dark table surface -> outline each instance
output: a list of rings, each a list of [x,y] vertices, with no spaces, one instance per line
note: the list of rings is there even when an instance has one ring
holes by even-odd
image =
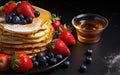
[[[37,73],[41,75],[47,74],[50,75],[104,75],[106,74],[108,70],[106,66],[106,63],[104,57],[108,56],[113,53],[116,52],[120,52],[120,17],[119,2],[106,2],[98,0],[99,1],[92,1],[94,2],[88,0],[81,2],[82,1],[70,0],[63,0],[65,1],[59,0],[29,0],[31,4],[35,5],[50,11],[52,13],[56,13],[56,14],[61,16],[62,23],[64,24],[65,23],[71,25],[72,25],[71,22],[72,18],[77,15],[83,13],[92,13],[99,14],[105,17],[109,20],[109,25],[105,30],[103,33],[102,37],[100,41],[101,42],[99,42],[95,44],[87,45],[83,44],[78,41],[77,40],[77,44],[73,46],[70,50],[71,50],[71,55],[68,60],[70,60],[71,64],[67,69],[63,69],[59,67],[59,66],[49,71],[47,71],[43,73]],[[85,56],[84,52],[85,53],[87,49],[92,49],[93,51],[93,56],[92,54],[93,61],[88,67],[87,71],[83,74],[82,74],[78,71],[79,69],[81,64],[83,64],[83,60],[84,62],[86,56]],[[4,0],[0,0],[0,5],[3,5],[5,2],[6,1],[2,2]]]

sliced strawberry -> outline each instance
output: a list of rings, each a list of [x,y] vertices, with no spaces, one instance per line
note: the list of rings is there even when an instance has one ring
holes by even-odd
[[[15,12],[16,7],[17,7],[16,3],[8,3],[4,8],[5,15],[9,15],[10,13]]]
[[[22,14],[26,17],[30,17],[34,18],[35,17],[32,6],[30,3],[26,2],[21,2],[17,7],[16,11],[17,11],[18,14]]]
[[[8,70],[10,64],[10,60],[9,55],[4,54],[0,54],[0,71],[4,71]]]
[[[52,21],[52,24],[55,30],[58,31],[62,24],[61,23],[60,17],[56,16],[56,14],[52,14],[52,19],[51,17]]]
[[[53,44],[55,46],[50,50],[55,54],[59,54],[66,55],[70,55],[70,50],[69,49],[63,41],[59,39],[56,39]]]
[[[60,39],[64,41],[66,45],[73,45],[77,42],[76,41],[74,37],[71,32],[67,29],[63,27],[62,27],[61,31],[62,29],[62,31],[60,35],[59,34],[59,39]]]
[[[32,61],[29,57],[29,56],[24,53],[19,52],[17,53],[15,52],[11,57],[11,65],[12,69],[16,72],[25,72],[30,70],[31,68],[32,70],[33,65]]]

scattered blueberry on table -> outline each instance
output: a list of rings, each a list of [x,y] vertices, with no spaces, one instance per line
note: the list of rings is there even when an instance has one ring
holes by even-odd
[[[86,72],[87,68],[87,65],[92,63],[92,59],[93,61],[92,57],[93,51],[92,49],[88,49],[85,53],[86,57],[85,60],[81,66],[80,64],[79,72],[82,73]]]
[[[86,72],[87,68],[87,66],[83,64],[79,67],[81,68],[78,70],[82,73]]]
[[[87,57],[88,56],[91,56],[93,52],[93,50],[92,49],[88,49],[86,52]]]
[[[90,57],[86,57],[85,63],[88,64],[92,63],[92,57],[88,56]]]

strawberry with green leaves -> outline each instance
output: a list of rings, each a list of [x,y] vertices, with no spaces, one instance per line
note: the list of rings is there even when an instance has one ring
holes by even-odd
[[[70,55],[70,50],[69,49],[63,41],[59,39],[56,39],[51,42],[52,43],[52,47],[51,51],[55,54],[59,54],[66,55],[64,56]]]
[[[9,2],[5,5],[4,9],[5,15],[9,15],[13,12],[15,12],[15,8],[16,10],[17,4],[15,2],[11,1],[12,2]]]
[[[5,54],[0,54],[0,71],[5,71],[9,69],[10,63],[10,59],[9,55]]]
[[[58,16],[55,15],[57,14],[52,14],[52,19],[51,17],[52,23],[52,25],[56,31],[58,31],[62,24],[61,23],[60,17]]]
[[[32,5],[28,2],[26,2],[22,1],[24,2],[19,3],[16,10],[17,14],[22,14],[26,17],[30,17],[34,18],[36,16],[34,14]]]
[[[11,65],[12,69],[16,72],[26,72],[30,70],[30,68],[31,70],[33,66],[33,62],[32,61],[27,54],[20,52],[16,53],[15,51],[14,53],[11,57]]]
[[[70,31],[71,30],[68,30],[65,26],[65,24],[63,28],[62,26],[60,30],[61,32],[58,37],[60,39],[65,42],[66,45],[72,45],[76,44],[76,41],[74,37]]]

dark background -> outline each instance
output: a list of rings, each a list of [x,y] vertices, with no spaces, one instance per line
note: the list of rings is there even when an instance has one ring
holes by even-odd
[[[38,6],[51,11],[53,12],[62,11],[60,12],[66,11],[70,11],[68,10],[74,11],[76,10],[86,12],[95,12],[99,13],[104,12],[112,12],[119,11],[120,6],[119,8],[119,2],[115,0],[114,1],[110,0],[29,0],[30,3],[34,5]],[[0,5],[4,5],[5,3],[9,1],[10,0],[0,0]],[[20,0],[16,0],[14,1],[18,1]]]
[[[72,17],[78,14],[83,13],[95,13],[100,14],[106,17],[108,17],[105,15],[110,14],[111,14],[115,15],[119,13],[120,12],[119,8],[120,10],[120,6],[118,1],[114,0],[29,0],[30,3],[34,5],[45,9],[50,11],[51,13],[55,13],[62,16],[63,16],[67,16],[63,14],[63,13],[67,14]],[[5,3],[9,1],[10,0],[0,0],[0,6],[4,5]],[[15,0],[16,2],[20,0]],[[72,13],[71,15],[68,13]],[[70,17],[69,21],[71,19]],[[66,17],[62,17],[64,18]],[[66,20],[65,21],[66,23]]]
[[[44,75],[44,74],[55,75],[105,75],[105,74],[108,70],[107,66],[106,68],[106,63],[104,59],[105,56],[108,56],[113,53],[117,51],[119,54],[120,50],[120,6],[119,2],[118,2],[114,0],[110,0],[106,1],[98,0],[94,1],[90,0],[55,0],[29,0],[30,3],[34,5],[45,9],[48,10],[52,13],[56,13],[57,15],[61,16],[62,23],[66,23],[70,25],[72,25],[71,22],[72,18],[77,15],[83,13],[92,13],[99,14],[107,18],[109,22],[109,26],[107,28],[104,32],[102,36],[101,41],[95,44],[89,45],[81,44],[81,43],[77,41],[77,44],[73,46],[70,50],[71,50],[71,55],[69,59],[71,63],[71,64],[68,69],[62,69],[59,67],[57,67],[52,70],[42,73]],[[78,72],[80,65],[83,64],[84,59],[85,61],[85,56],[84,54],[87,49],[93,49],[94,52],[92,58],[93,56],[93,63],[90,65],[88,65],[88,69],[86,73],[82,74]],[[5,4],[5,3],[9,1],[5,0],[0,0],[0,6]],[[15,0],[17,1],[19,0]],[[111,75],[113,75],[112,73]],[[118,75],[120,75],[119,73]]]

